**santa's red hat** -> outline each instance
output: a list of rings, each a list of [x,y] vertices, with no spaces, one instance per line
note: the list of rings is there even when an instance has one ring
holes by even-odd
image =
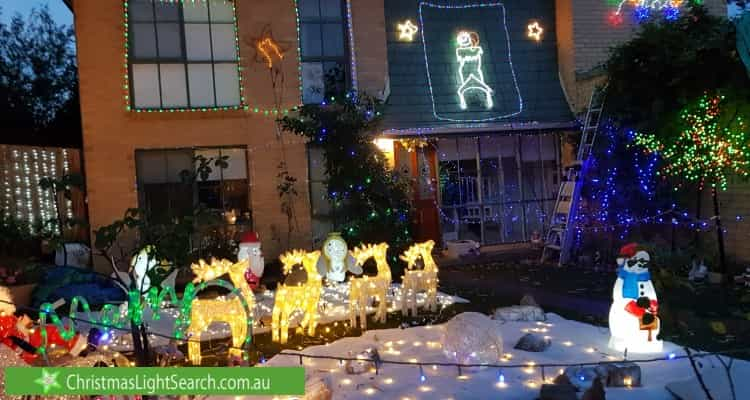
[[[640,248],[638,244],[636,243],[630,243],[621,247],[619,254],[622,257],[630,258],[636,255],[637,252]]]
[[[243,234],[241,238],[240,243],[245,244],[255,243],[259,243],[260,241],[257,233],[252,231],[248,231]]]

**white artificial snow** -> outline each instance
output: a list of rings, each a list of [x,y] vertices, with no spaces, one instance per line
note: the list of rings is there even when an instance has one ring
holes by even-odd
[[[504,369],[505,386],[498,385],[498,369],[464,370],[460,378],[455,367],[423,367],[426,381],[420,382],[420,367],[408,365],[382,365],[378,374],[348,375],[336,360],[304,360],[307,379],[326,377],[332,382],[333,399],[451,399],[460,400],[499,399],[532,400],[538,397],[542,378],[539,363],[567,363],[609,361],[622,359],[622,355],[608,350],[609,329],[568,320],[554,314],[547,314],[548,322],[496,322],[505,342],[513,343],[526,333],[532,332],[550,337],[553,345],[543,353],[530,353],[513,349],[506,349],[507,357],[498,363],[503,364],[525,364],[526,368]],[[369,348],[376,348],[382,359],[419,362],[448,362],[440,343],[443,332],[443,325],[410,328],[367,331],[361,337],[341,339],[326,345],[309,347],[301,352],[311,355],[346,356],[356,354]],[[684,356],[682,348],[672,343],[664,342],[664,353],[638,356],[631,361],[663,357],[664,361],[653,363],[641,363],[643,387],[634,388],[605,388],[607,400],[673,400],[665,388],[668,383],[693,378],[694,374],[688,359],[667,360],[669,352]],[[732,371],[738,399],[750,399],[750,362],[736,360]],[[299,357],[279,354],[266,363],[270,366],[299,366]],[[725,371],[714,357],[700,358],[704,368],[719,367],[719,379]],[[205,400],[250,400],[259,398],[208,396]],[[559,372],[560,368],[545,368],[546,379],[553,379]],[[729,384],[718,379],[720,384]]]

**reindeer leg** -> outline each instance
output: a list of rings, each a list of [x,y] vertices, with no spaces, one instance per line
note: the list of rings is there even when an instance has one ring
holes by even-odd
[[[281,305],[276,303],[278,302],[276,299],[272,312],[272,342],[280,342],[279,332],[280,334],[280,323]]]

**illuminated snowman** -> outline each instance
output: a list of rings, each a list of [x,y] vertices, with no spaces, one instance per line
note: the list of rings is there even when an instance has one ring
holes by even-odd
[[[633,353],[654,353],[662,351],[662,342],[657,339],[660,329],[660,321],[657,315],[658,311],[658,301],[648,268],[650,257],[647,252],[639,248],[635,242],[621,247],[620,256],[617,260],[618,266],[618,276],[613,289],[613,300],[609,315],[609,323],[611,335],[609,347],[617,351]]]
[[[239,246],[237,257],[238,261],[248,260],[249,264],[249,267],[245,274],[245,278],[252,289],[255,289],[260,283],[260,279],[263,275],[264,271],[264,260],[261,248],[261,243],[256,232],[246,232],[242,237]]]
[[[328,281],[337,282],[345,281],[347,269],[357,274],[356,262],[349,253],[347,243],[338,232],[331,232],[323,244],[322,251],[324,257],[320,257],[317,268],[320,274],[325,277]],[[361,269],[357,272],[361,273]]]

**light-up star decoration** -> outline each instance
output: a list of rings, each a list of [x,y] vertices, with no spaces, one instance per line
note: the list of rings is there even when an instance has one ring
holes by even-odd
[[[413,41],[414,37],[418,31],[418,27],[411,22],[411,20],[406,20],[405,22],[397,25],[399,32],[399,40],[404,41],[409,41],[409,42]]]
[[[482,70],[482,58],[483,50],[479,43],[479,37],[476,32],[460,31],[457,36],[457,43],[456,54],[459,64],[459,73],[460,85],[457,91],[459,97],[461,109],[467,109],[467,103],[465,97],[466,93],[470,91],[479,91],[483,92],[485,105],[487,109],[491,109],[494,105],[492,97],[493,91],[485,82]]]
[[[543,29],[538,22],[535,21],[527,26],[528,33],[527,34],[528,37],[538,42],[541,41],[544,30]]]

